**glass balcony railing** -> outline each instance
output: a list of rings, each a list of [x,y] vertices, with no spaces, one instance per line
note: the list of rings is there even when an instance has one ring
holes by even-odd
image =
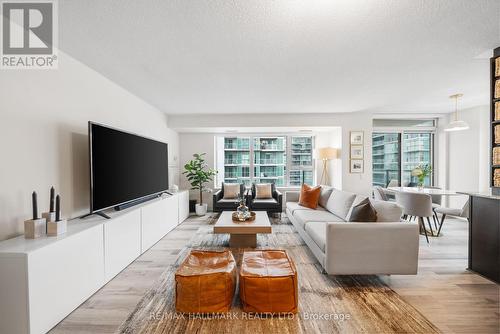
[[[259,159],[255,161],[255,164],[283,164],[285,163],[281,160],[277,159]]]
[[[249,165],[249,160],[244,160],[232,159],[228,159],[224,161],[225,166],[226,165]]]

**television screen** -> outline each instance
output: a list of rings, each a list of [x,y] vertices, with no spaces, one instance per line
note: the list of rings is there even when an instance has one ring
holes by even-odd
[[[89,122],[89,134],[91,182],[91,212],[96,212],[108,208],[128,203],[164,192],[168,189],[168,145],[162,142],[132,134],[91,122]]]

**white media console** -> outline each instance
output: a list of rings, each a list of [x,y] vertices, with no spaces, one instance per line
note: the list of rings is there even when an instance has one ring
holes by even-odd
[[[189,216],[189,192],[181,191],[171,196],[158,198],[130,208],[110,214],[111,220],[95,216],[84,219],[74,219],[68,223],[67,233],[54,237],[45,236],[37,239],[27,239],[23,236],[0,242],[0,333],[44,333],[48,331],[165,235]]]

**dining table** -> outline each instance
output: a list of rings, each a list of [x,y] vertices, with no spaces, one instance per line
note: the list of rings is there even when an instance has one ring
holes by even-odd
[[[392,193],[401,192],[405,192],[418,193],[427,194],[432,196],[435,195],[440,196],[438,195],[445,196],[463,196],[464,194],[450,190],[436,188],[432,188],[406,187],[388,187],[385,191]]]

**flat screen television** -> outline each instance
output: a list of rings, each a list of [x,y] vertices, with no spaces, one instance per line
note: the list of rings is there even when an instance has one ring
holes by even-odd
[[[126,206],[151,198],[168,190],[168,144],[92,122],[89,122],[90,182],[90,208],[91,214],[113,207],[118,210],[121,206]]]

